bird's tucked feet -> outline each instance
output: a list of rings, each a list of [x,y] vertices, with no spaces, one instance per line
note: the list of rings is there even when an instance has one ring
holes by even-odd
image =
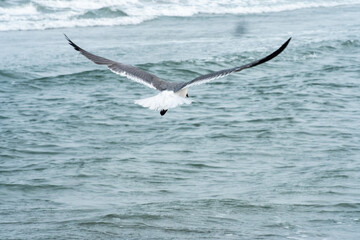
[[[164,109],[160,111],[160,115],[162,116],[166,114],[165,113],[169,110],[168,109],[164,110]]]

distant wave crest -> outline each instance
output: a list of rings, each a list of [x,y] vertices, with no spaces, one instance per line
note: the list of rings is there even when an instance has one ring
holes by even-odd
[[[332,7],[340,5],[359,4],[360,0],[347,0],[343,1],[339,0],[319,1],[314,2],[309,0],[275,0],[271,1],[249,0],[242,1],[224,0],[216,1],[206,0],[192,1],[188,0],[184,1],[173,0],[165,1],[127,0],[118,1],[116,0],[90,0],[86,1],[68,0],[30,0],[20,1],[14,4],[12,0],[0,1],[0,31],[21,30],[40,30],[52,28],[80,27],[95,26],[107,26],[122,25],[139,24],[145,21],[164,16],[187,17],[199,14],[256,14],[272,12],[276,12],[318,7]]]

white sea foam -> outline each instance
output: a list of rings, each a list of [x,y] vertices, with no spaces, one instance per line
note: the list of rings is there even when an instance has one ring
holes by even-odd
[[[272,12],[276,12],[318,7],[334,7],[339,5],[360,4],[360,0],[329,0],[325,1],[295,0],[268,0],[264,1],[258,0],[224,0],[214,1],[210,0],[186,1],[175,0],[161,1],[135,0],[89,0],[85,1],[69,0],[29,0],[27,3],[15,6],[8,3],[9,7],[0,7],[0,31],[17,30],[27,30],[71,27],[104,26],[138,24],[142,22],[163,16],[174,16],[183,17],[192,16],[198,14],[256,14]],[[119,10],[127,15],[125,16],[98,16],[92,19],[88,18],[85,19],[81,17],[89,11],[99,10],[98,9],[108,8],[112,10]],[[12,1],[6,0],[5,3]]]
[[[27,4],[25,5],[17,6],[9,8],[1,8],[0,6],[0,17],[2,17],[6,15],[9,16],[20,16],[33,15],[38,13],[36,7],[31,4]]]

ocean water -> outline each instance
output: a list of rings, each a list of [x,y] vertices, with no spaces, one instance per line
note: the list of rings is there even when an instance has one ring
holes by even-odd
[[[360,239],[360,23],[359,19],[360,1],[255,0],[239,1],[200,1],[94,0],[88,1],[0,0],[0,239]],[[241,65],[270,54],[291,36],[292,40],[284,52],[270,62],[188,90],[193,104],[169,110],[165,116],[134,104],[134,100],[155,95],[155,91],[111,72],[104,67],[96,65],[77,53],[65,42],[64,32],[78,45],[93,53],[141,68],[169,81],[185,81],[210,72]]]

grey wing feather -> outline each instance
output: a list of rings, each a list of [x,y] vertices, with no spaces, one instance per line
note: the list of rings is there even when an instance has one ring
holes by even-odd
[[[226,76],[234,72],[238,72],[244,69],[253,67],[268,61],[272,59],[281,53],[287,46],[291,39],[290,37],[281,47],[269,55],[261,59],[252,62],[241,66],[223,70],[204,75],[198,77],[188,82],[183,83],[179,86],[179,90],[186,87],[189,87],[206,83],[215,79],[221,78]]]
[[[64,34],[70,45],[77,51],[78,51],[87,58],[97,64],[102,65],[106,65],[111,71],[115,73],[126,77],[130,79],[143,84],[151,88],[156,89],[162,91],[171,88],[172,84],[161,79],[156,76],[138,68],[128,65],[127,65],[114,61],[98,56],[86,51],[78,46],[73,42]]]

